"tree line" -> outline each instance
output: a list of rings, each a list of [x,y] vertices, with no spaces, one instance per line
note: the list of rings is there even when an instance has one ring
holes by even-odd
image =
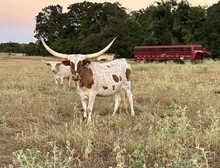
[[[44,8],[40,11],[36,17],[36,26],[34,31],[36,40],[41,36],[42,36],[50,47],[59,52],[70,54],[73,53],[89,53],[96,52],[105,47],[114,37],[118,38],[108,52],[115,53],[121,57],[132,58],[134,47],[138,45],[165,45],[188,44],[202,44],[206,49],[211,51],[213,58],[220,58],[220,22],[219,18],[220,12],[220,0],[219,2],[208,7],[206,6],[191,6],[187,0],[183,0],[179,2],[172,0],[165,1],[161,0],[145,8],[135,11],[128,12],[119,2],[112,3],[108,2],[100,3],[94,3],[85,1],[81,3],[75,3],[68,6],[67,12],[63,12],[62,6],[58,5],[51,5]],[[0,52],[14,50],[16,53],[22,49],[28,55],[48,55],[38,39],[35,43],[23,44],[19,44],[20,48],[15,47],[9,48],[13,45],[9,43],[0,44]]]

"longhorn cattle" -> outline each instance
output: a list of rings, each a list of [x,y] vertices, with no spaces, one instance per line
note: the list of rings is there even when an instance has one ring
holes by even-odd
[[[129,101],[131,110],[131,115],[134,116],[135,114],[133,107],[133,96],[131,90],[131,66],[127,63],[126,59],[120,59],[104,63],[93,62],[88,59],[96,58],[101,55],[105,53],[112,45],[116,38],[113,39],[105,48],[100,51],[96,53],[83,55],[81,54],[72,54],[70,55],[59,53],[49,48],[42,38],[41,39],[42,43],[48,52],[54,56],[65,59],[67,59],[61,62],[66,65],[70,65],[71,69],[72,75],[73,80],[76,81],[78,94],[80,95],[82,105],[83,109],[83,120],[87,120],[88,123],[91,122],[91,116],[96,96],[100,96],[104,97],[114,95],[115,102],[114,109],[112,116],[115,114],[120,104],[121,100],[119,91],[120,91],[122,87],[125,91]]]
[[[46,65],[50,66],[51,70],[54,74],[55,83],[58,85],[59,85],[59,82],[58,82],[60,79],[60,84],[62,87],[63,83],[63,80],[66,79],[68,80],[69,87],[71,86],[72,76],[71,70],[70,66],[65,66],[65,65],[61,63],[63,62],[51,61],[46,61],[42,59],[40,60],[46,64]]]

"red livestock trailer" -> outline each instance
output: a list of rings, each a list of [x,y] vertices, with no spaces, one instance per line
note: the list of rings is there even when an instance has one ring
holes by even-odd
[[[203,48],[202,45],[165,45],[163,46],[136,46],[134,49],[134,61],[137,62],[144,61],[142,62],[155,61],[166,61],[170,60],[177,61],[191,60],[192,61],[201,60],[204,58],[204,54],[211,56],[211,52],[208,51]]]

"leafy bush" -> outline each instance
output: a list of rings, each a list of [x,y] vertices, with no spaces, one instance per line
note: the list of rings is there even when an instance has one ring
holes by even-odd
[[[55,142],[48,142],[48,143],[50,147],[50,151],[46,153],[43,152],[37,149],[22,149],[17,151],[13,153],[15,157],[13,164],[9,167],[18,166],[21,168],[50,168],[54,167],[63,168],[68,168],[73,167],[73,166],[76,160],[78,163],[79,159],[73,155],[75,155],[75,150],[70,148],[70,144],[67,140],[66,145],[66,150],[62,150],[64,149],[58,147]]]

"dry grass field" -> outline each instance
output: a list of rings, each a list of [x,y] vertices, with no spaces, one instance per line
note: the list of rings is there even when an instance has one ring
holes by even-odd
[[[66,168],[135,168],[220,168],[220,67],[220,62],[208,61],[197,64],[187,63],[183,65],[172,63],[165,63],[138,64],[132,63],[133,77],[132,85],[134,98],[135,117],[130,116],[128,103],[124,98],[124,92],[120,92],[123,100],[118,113],[112,118],[114,102],[113,97],[96,99],[91,126],[86,126],[81,117],[81,106],[79,96],[75,93],[74,83],[70,91],[66,80],[63,87],[56,87],[51,70],[41,62],[39,57],[7,57],[1,56],[0,61],[0,158],[0,167],[6,167],[15,168],[19,167],[26,168]],[[54,58],[44,58],[50,60]]]

